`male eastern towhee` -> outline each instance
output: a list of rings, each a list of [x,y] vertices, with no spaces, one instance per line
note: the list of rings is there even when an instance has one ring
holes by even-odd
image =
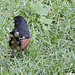
[[[19,50],[17,49],[22,50],[24,50],[28,45],[30,40],[30,36],[27,24],[25,20],[22,16],[17,16],[13,18],[14,20],[14,25],[15,23],[14,28],[12,31],[12,33],[11,31],[9,36],[10,36],[9,44],[10,48],[14,51],[15,50]]]

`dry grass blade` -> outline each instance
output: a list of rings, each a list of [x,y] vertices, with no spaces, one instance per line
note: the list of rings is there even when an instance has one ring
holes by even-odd
[[[19,70],[21,73],[21,75],[24,75],[21,69]]]
[[[67,32],[66,35],[72,39],[73,40],[75,39],[69,34]]]

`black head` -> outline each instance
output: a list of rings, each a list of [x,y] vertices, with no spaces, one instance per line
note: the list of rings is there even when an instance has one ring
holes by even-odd
[[[25,19],[21,16],[17,16],[13,18],[14,20],[15,25],[19,24]]]

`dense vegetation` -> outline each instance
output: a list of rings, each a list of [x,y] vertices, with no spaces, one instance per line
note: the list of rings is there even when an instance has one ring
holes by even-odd
[[[0,75],[70,75],[70,73],[75,73],[75,1],[73,0],[0,0]],[[5,57],[1,55],[11,53],[11,50],[8,44],[9,36],[9,29],[10,31],[12,30],[14,25],[13,21],[13,17],[15,17],[16,16],[23,16],[27,22],[28,26],[31,36],[30,44],[29,45],[25,50],[23,55],[22,56],[20,51],[16,51],[14,54],[14,62],[10,61],[10,57],[8,56]]]

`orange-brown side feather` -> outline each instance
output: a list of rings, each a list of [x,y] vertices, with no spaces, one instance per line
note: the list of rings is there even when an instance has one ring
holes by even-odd
[[[21,49],[23,50],[24,49],[28,46],[30,39],[31,38],[27,39],[24,39],[22,43]]]

